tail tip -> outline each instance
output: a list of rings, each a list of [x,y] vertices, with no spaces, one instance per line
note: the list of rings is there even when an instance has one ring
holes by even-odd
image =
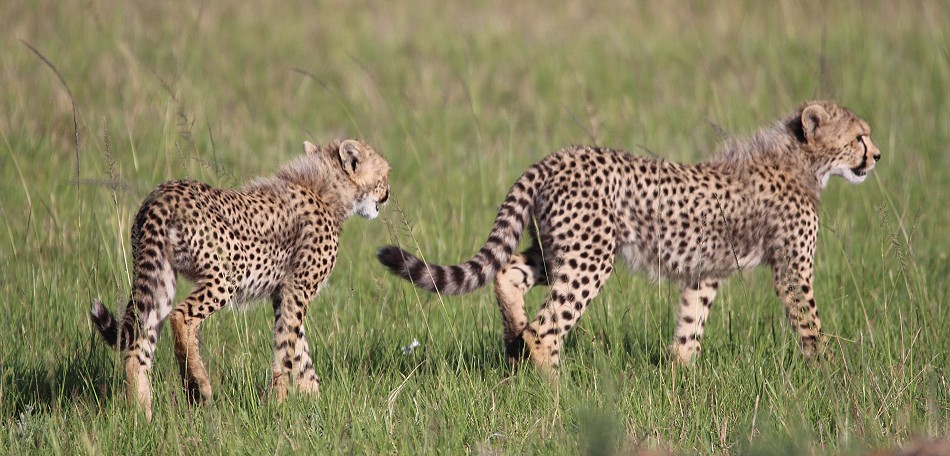
[[[115,347],[116,345],[118,336],[114,318],[112,314],[97,297],[92,302],[90,309],[91,320],[96,328],[105,339],[110,346]]]
[[[394,270],[399,268],[405,261],[405,252],[398,247],[390,245],[379,248],[376,253],[377,260],[387,267]]]
[[[90,314],[94,320],[100,320],[109,313],[99,298],[93,298],[90,310]]]

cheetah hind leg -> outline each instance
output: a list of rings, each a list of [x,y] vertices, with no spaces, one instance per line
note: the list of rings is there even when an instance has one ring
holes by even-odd
[[[560,353],[563,339],[578,322],[592,300],[597,296],[613,270],[614,245],[611,240],[592,250],[596,255],[591,255],[586,251],[562,253],[554,262],[559,268],[550,275],[550,292],[536,317],[523,332],[523,337],[530,352],[531,361],[542,375],[553,381],[557,381]]]
[[[150,380],[156,344],[164,320],[170,311],[175,292],[175,275],[167,263],[159,262],[160,266],[151,277],[143,273],[137,278],[136,290],[126,309],[126,314],[123,318],[123,331],[132,332],[126,334],[133,339],[124,359],[128,397],[135,402],[144,410],[147,421],[152,421],[152,394]]]
[[[133,341],[132,346],[124,355],[124,364],[126,380],[127,395],[129,400],[137,404],[145,414],[147,421],[152,421],[152,395],[150,381],[150,372],[152,364],[151,355],[154,351],[154,345],[149,344],[147,336],[139,328],[139,334]],[[133,316],[126,318],[136,318],[134,325],[139,325],[138,316]],[[126,312],[135,312],[130,307]]]
[[[524,303],[524,295],[534,286],[538,284],[546,285],[546,276],[541,258],[540,249],[532,248],[520,254],[513,255],[507,264],[496,275],[494,288],[504,327],[503,341],[505,345],[506,357],[510,366],[517,367],[528,355],[522,334],[527,325],[527,316]]]
[[[219,287],[215,290],[213,284],[203,284],[196,287],[189,296],[172,311],[169,318],[173,333],[175,354],[178,361],[183,383],[189,399],[193,403],[201,403],[210,404],[212,397],[212,392],[209,377],[200,357],[198,341],[199,328],[202,321],[213,312],[223,306],[230,298],[231,288]],[[225,290],[222,294],[219,290]]]

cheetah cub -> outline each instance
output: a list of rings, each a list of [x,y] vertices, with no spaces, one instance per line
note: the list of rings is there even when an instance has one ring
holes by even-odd
[[[532,362],[546,374],[556,373],[562,340],[582,315],[610,275],[618,253],[632,268],[678,281],[682,287],[678,320],[672,350],[676,360],[685,363],[699,353],[703,329],[719,284],[733,272],[763,263],[772,268],[775,289],[808,359],[821,352],[821,327],[813,289],[813,266],[819,219],[819,195],[831,176],[838,175],[853,183],[861,183],[880,158],[879,149],[871,142],[869,125],[845,108],[828,101],[806,103],[789,116],[745,139],[727,141],[715,159],[697,164],[681,164],[595,147],[571,147],[552,154],[532,166],[515,182],[500,209],[486,243],[468,262],[444,267],[428,264],[395,246],[380,248],[377,258],[395,274],[426,290],[448,294],[464,294],[483,286],[493,277],[504,326],[504,339],[509,360],[518,361],[526,344]],[[534,321],[528,322],[522,296],[535,285],[550,285],[550,293]],[[534,244],[522,253],[513,253],[527,226]]]
[[[108,344],[125,352],[124,359],[128,396],[142,406],[148,419],[152,420],[150,376],[157,338],[164,320],[170,316],[175,352],[186,391],[190,400],[209,402],[212,394],[208,376],[199,354],[198,331],[202,320],[228,303],[237,306],[260,298],[271,297],[275,314],[275,352],[271,388],[278,402],[287,395],[288,377],[292,375],[300,391],[318,394],[319,379],[315,374],[303,328],[307,308],[334,267],[343,222],[354,213],[372,220],[389,197],[388,162],[368,145],[356,140],[337,140],[321,147],[305,141],[305,155],[282,167],[274,176],[257,179],[238,189],[218,189],[195,181],[172,181],[161,185],[144,200],[131,230],[134,277],[131,296],[120,324],[97,298],[91,308],[92,320]],[[178,275],[194,283],[194,290],[177,306],[173,302]]]

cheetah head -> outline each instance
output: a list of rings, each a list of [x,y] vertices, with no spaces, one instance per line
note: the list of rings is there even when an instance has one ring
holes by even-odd
[[[818,179],[823,188],[831,176],[838,175],[855,184],[863,182],[882,156],[879,150],[871,141],[869,124],[847,109],[829,101],[818,101],[806,104],[801,110],[799,117],[801,124],[801,134],[805,142]]]
[[[351,200],[352,204],[346,216],[357,214],[368,219],[373,219],[378,216],[380,207],[388,201],[390,193],[389,176],[390,167],[387,161],[370,146],[362,141],[353,140],[334,141],[332,145],[339,144],[331,153],[334,166],[339,166],[344,178],[341,185],[348,187],[354,196]],[[307,141],[305,148],[308,154],[318,154],[320,149]]]

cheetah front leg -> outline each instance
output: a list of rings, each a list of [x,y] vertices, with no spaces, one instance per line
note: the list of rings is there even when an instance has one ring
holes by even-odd
[[[820,320],[812,286],[813,272],[812,261],[808,260],[800,262],[792,262],[786,266],[782,265],[773,268],[773,280],[776,293],[785,306],[786,315],[790,323],[799,335],[799,344],[805,357],[811,361],[818,361],[823,355],[823,345]]]
[[[679,315],[673,343],[670,347],[677,363],[688,364],[694,355],[698,355],[701,350],[701,340],[703,336],[704,326],[718,289],[719,281],[712,279],[703,279],[684,284],[681,293]]]
[[[303,324],[302,322],[298,334],[298,338],[294,356],[299,356],[299,360],[295,368],[297,386],[300,391],[319,397],[319,391],[320,379],[315,372],[314,367],[309,351],[309,346],[304,333]]]
[[[540,248],[535,247],[520,254],[513,255],[506,265],[496,274],[494,288],[499,308],[501,312],[504,328],[503,340],[505,345],[507,361],[510,365],[515,366],[525,357],[525,347],[522,333],[528,324],[524,303],[524,296],[534,285],[547,283]]]
[[[298,388],[303,392],[318,395],[320,381],[315,373],[303,327],[308,305],[315,294],[289,284],[283,286],[275,295],[273,299],[275,314],[274,336],[275,340],[275,351],[271,387],[274,399],[279,403],[287,397],[289,378],[293,376]]]

